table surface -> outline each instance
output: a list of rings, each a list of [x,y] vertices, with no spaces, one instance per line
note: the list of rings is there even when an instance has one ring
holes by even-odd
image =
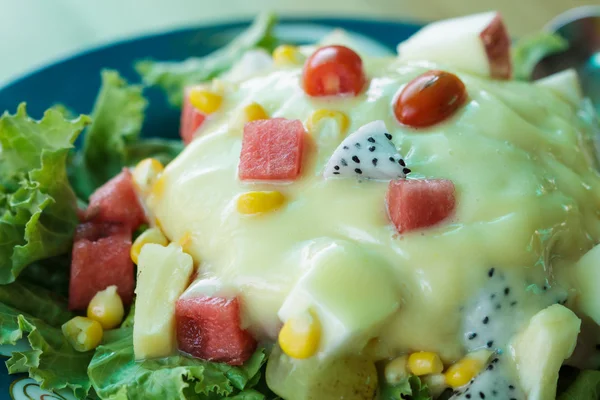
[[[379,0],[137,0],[0,0],[0,85],[41,65],[89,47],[119,39],[184,26],[190,26],[237,18],[251,17],[260,10],[270,9],[282,15],[311,16],[348,16],[398,20],[427,21],[495,9],[502,13],[512,34],[518,36],[538,30],[556,15],[570,8],[591,4],[600,4],[597,0]]]

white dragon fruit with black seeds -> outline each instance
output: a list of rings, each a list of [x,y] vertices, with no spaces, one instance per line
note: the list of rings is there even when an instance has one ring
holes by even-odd
[[[497,268],[490,268],[487,272],[487,283],[480,291],[462,310],[464,314],[463,334],[463,342],[467,351],[471,351],[483,348],[494,349],[504,349],[514,334],[520,330],[523,326],[534,314],[552,304],[557,303],[563,304],[566,300],[566,293],[559,289],[546,286],[537,293],[527,289],[528,285],[516,279],[512,279],[505,273]]]
[[[519,384],[510,359],[500,355],[494,355],[486,367],[474,378],[465,386],[457,390],[449,400],[483,400],[487,399],[510,400],[526,400],[525,394]]]
[[[384,180],[401,179],[411,172],[391,140],[392,137],[383,121],[377,120],[364,125],[345,139],[335,150],[327,163],[323,174],[325,178],[344,177],[353,177],[367,179]]]

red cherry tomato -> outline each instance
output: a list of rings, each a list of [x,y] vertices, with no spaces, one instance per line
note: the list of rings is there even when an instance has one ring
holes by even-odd
[[[393,106],[395,115],[400,123],[413,127],[427,127],[438,123],[450,117],[458,108],[464,104],[467,98],[467,92],[464,83],[455,75],[446,71],[432,70],[417,77],[410,82],[402,89]]]
[[[361,58],[357,53],[347,47],[334,45],[322,47],[316,50],[307,60],[304,66],[303,75],[304,92],[310,96],[327,96],[345,94],[351,94],[355,96],[361,92],[365,84],[366,79]]]

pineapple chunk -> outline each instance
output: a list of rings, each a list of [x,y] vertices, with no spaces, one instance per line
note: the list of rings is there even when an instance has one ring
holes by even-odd
[[[600,290],[598,290],[598,282],[600,282],[600,245],[597,245],[585,254],[577,263],[575,267],[575,274],[577,281],[577,286],[579,289],[579,295],[577,299],[577,305],[580,311],[591,318],[600,326]]]
[[[193,269],[193,261],[191,256],[183,252],[179,245],[173,244],[166,247],[156,244],[146,244],[141,250],[138,260],[138,276],[136,290],[136,312],[134,318],[134,329],[133,336],[135,359],[143,359],[168,356],[176,351],[175,303],[186,288]]]
[[[537,313],[530,321],[526,329],[515,337],[511,344],[511,352],[516,363],[521,385],[527,395],[527,400],[555,400],[559,370],[565,359],[570,357],[575,347],[581,323],[580,319],[569,309],[561,305],[555,304]]]

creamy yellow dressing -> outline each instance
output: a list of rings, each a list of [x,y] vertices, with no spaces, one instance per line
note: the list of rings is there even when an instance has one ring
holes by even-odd
[[[307,270],[313,253],[329,243],[343,243],[370,260],[370,267],[390,277],[384,290],[397,294],[397,304],[387,310],[374,310],[390,316],[367,335],[380,338],[381,351],[388,356],[414,350],[436,350],[445,360],[455,359],[463,353],[458,309],[483,286],[489,267],[513,270],[524,283],[547,281],[576,291],[571,279],[572,264],[600,239],[600,180],[590,148],[588,127],[581,121],[576,107],[558,97],[549,89],[526,83],[494,81],[443,68],[457,74],[464,81],[470,98],[451,119],[430,128],[415,130],[396,123],[391,106],[395,94],[415,76],[440,66],[424,63],[407,65],[393,58],[364,60],[370,82],[367,90],[357,98],[312,99],[305,95],[300,85],[301,67],[272,70],[241,82],[225,82],[223,106],[200,129],[195,140],[165,169],[163,191],[148,198],[146,204],[172,242],[187,236],[186,248],[199,266],[198,280],[215,284],[215,293],[241,296],[244,322],[258,337],[274,339],[282,323],[277,315],[288,294]],[[388,183],[350,179],[324,180],[321,174],[327,160],[344,136],[338,135],[338,125],[330,121],[309,134],[315,139],[305,153],[300,180],[287,184],[239,182],[237,173],[243,128],[240,118],[244,106],[252,102],[260,103],[271,116],[306,121],[315,109],[343,110],[351,119],[347,134],[372,121],[384,120],[396,145],[412,172],[408,178],[451,178],[457,189],[457,210],[452,219],[430,229],[398,235],[386,216],[385,197]],[[253,190],[280,190],[287,198],[285,205],[275,212],[256,216],[240,215],[235,206],[238,195]],[[322,282],[334,292],[349,278],[341,277]]]

